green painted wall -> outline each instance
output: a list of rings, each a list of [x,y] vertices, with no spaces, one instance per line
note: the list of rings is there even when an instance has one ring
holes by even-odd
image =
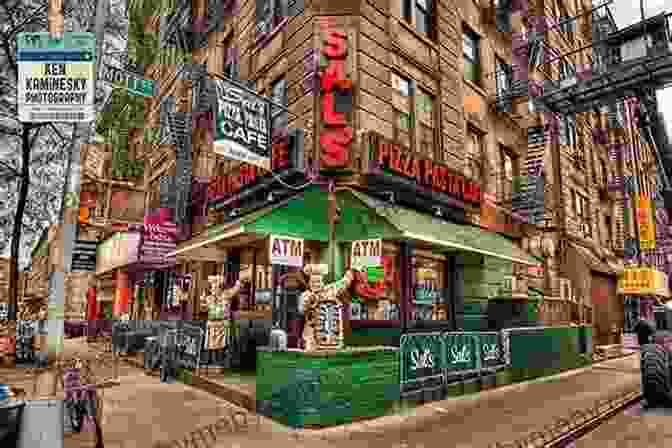
[[[504,283],[505,277],[512,275],[513,271],[513,266],[512,262],[491,257],[474,254],[463,254],[460,259],[464,265],[464,331],[482,331],[487,330],[487,308],[489,298],[501,296],[500,290]]]
[[[383,416],[399,399],[399,354],[398,350],[352,351],[345,350],[322,355],[308,355],[301,352],[257,352],[257,412],[293,427],[303,427],[311,425],[328,426],[347,423],[359,418]]]
[[[350,335],[346,336],[345,341],[345,346],[399,346],[399,343],[401,335],[401,328],[353,328]]]

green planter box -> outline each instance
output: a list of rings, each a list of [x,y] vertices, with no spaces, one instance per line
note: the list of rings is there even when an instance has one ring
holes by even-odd
[[[499,371],[495,374],[497,387],[501,387],[503,386],[510,385],[512,382],[512,377],[511,370],[507,368],[506,368]]]
[[[480,379],[474,379],[466,381],[463,383],[463,387],[464,393],[465,395],[477,393],[481,391],[481,388]]]
[[[463,389],[463,385],[460,381],[460,383],[455,383],[447,385],[447,396],[450,397],[455,397],[463,395],[464,391]]]
[[[351,422],[355,419],[381,416],[400,399],[399,356],[398,350],[394,348],[373,347],[369,348],[352,348],[341,351],[309,354],[298,350],[283,352],[272,352],[262,349],[257,351],[257,412],[293,427],[318,426],[331,426]]]

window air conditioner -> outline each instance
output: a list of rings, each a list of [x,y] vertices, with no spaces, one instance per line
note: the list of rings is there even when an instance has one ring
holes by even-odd
[[[560,284],[560,294],[561,300],[568,301],[572,300],[573,295],[571,285],[571,281],[568,279],[561,279],[559,280]]]

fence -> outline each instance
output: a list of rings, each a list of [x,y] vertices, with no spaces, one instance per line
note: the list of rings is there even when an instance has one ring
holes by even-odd
[[[506,367],[515,381],[551,374],[556,372],[589,364],[592,359],[592,328],[587,326],[539,327],[511,328],[496,332],[435,332],[404,334],[400,340],[400,385],[402,398],[420,397],[428,394],[440,397],[447,386],[470,378],[491,374]]]

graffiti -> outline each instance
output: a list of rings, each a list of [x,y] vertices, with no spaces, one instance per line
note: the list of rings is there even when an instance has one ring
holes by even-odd
[[[434,360],[432,355],[429,349],[425,349],[421,352],[418,350],[413,350],[411,353],[411,370],[415,370],[429,368],[434,368]]]

